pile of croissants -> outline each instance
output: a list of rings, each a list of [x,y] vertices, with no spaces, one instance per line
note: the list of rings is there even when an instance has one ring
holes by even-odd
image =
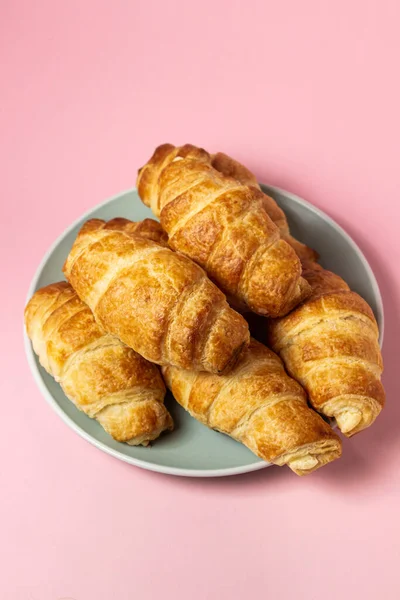
[[[298,476],[309,473],[341,456],[341,440],[331,426],[332,418],[347,437],[371,426],[384,405],[385,395],[381,381],[382,365],[377,324],[370,306],[339,277],[317,265],[318,254],[291,236],[285,215],[272,198],[263,193],[251,171],[223,153],[213,154],[189,144],[179,147],[165,144],[157,148],[148,163],[139,170],[137,184],[139,196],[161,222],[150,219],[135,223],[119,217],[107,222],[94,218],[83,224],[62,270],[67,280],[38,289],[25,308],[26,329],[42,366],[58,381],[69,400],[95,420],[115,439],[133,445],[147,445],[166,430],[173,430],[173,419],[164,405],[165,383],[178,403],[202,423],[237,440],[267,462],[289,466]],[[267,346],[250,336],[248,321],[256,338],[266,340]]]

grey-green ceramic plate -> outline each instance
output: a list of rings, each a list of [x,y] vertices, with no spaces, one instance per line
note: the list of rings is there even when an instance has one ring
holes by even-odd
[[[160,437],[151,448],[133,447],[114,441],[95,420],[90,419],[67,399],[60,387],[41,367],[25,333],[25,344],[28,361],[36,381],[46,399],[66,423],[77,433],[100,449],[120,459],[137,466],[159,472],[184,476],[209,477],[238,474],[264,468],[270,465],[251,453],[247,448],[224,435],[210,430],[192,418],[168,395],[166,403],[175,420],[175,431]],[[382,341],[383,329],[383,309],[381,295],[374,275],[364,256],[356,244],[333,220],[316,208],[294,195],[273,187],[265,186],[265,191],[274,197],[287,214],[293,235],[318,251],[323,265],[341,275],[351,287],[365,298],[374,310],[380,329]],[[106,201],[87,213],[61,235],[46,254],[31,284],[28,297],[30,298],[36,290],[43,286],[62,279],[62,267],[80,227],[85,220],[96,217],[107,220],[119,216],[137,221],[152,215],[149,209],[142,204],[135,190],[131,190]]]

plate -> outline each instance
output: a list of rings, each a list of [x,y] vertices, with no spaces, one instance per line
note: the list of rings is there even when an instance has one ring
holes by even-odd
[[[28,361],[36,381],[45,398],[60,416],[73,430],[98,448],[121,460],[146,469],[168,474],[184,476],[211,477],[239,474],[271,466],[257,457],[243,445],[220,433],[214,432],[194,419],[176,403],[170,394],[166,399],[166,404],[175,421],[175,431],[161,436],[150,448],[134,447],[113,440],[95,420],[89,418],[69,401],[58,384],[41,367],[25,332],[25,345]],[[323,266],[341,275],[353,289],[366,299],[374,311],[380,330],[380,343],[383,336],[383,309],[381,296],[374,274],[362,252],[346,232],[324,213],[295,195],[271,186],[263,186],[264,191],[273,196],[287,215],[293,235],[319,252]],[[116,196],[95,207],[70,226],[55,242],[44,257],[29,288],[28,299],[41,287],[63,279],[62,266],[83,222],[90,218],[100,218],[106,220],[119,216],[136,221],[153,216],[150,210],[141,203],[136,190],[132,189]]]

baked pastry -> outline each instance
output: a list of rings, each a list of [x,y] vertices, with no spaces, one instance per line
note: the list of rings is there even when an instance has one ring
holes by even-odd
[[[259,189],[245,185],[230,177],[225,176],[211,166],[211,157],[205,150],[189,145],[178,147],[166,144],[157,148],[151,159],[139,172],[137,184],[139,194],[144,203],[152,208],[155,215],[160,217],[161,225],[168,235],[170,247],[188,256],[204,268],[210,277],[228,297],[232,305],[243,311],[248,309],[265,316],[281,316],[286,314],[310,293],[309,285],[301,276],[301,263],[295,252],[280,236],[279,230],[262,208],[263,194]]]
[[[67,397],[81,410],[91,418],[95,418],[114,439],[133,445],[146,445],[157,437],[165,430],[173,428],[173,420],[164,405],[165,387],[157,367],[120,342],[117,338],[104,332],[96,322],[90,310],[79,298],[71,286],[64,281],[44,287],[36,292],[25,309],[25,319],[27,331],[40,362],[47,372],[59,382]]]
[[[168,245],[168,236],[159,222],[152,219],[147,218],[142,221],[134,222],[124,218],[118,217],[105,223],[104,229],[109,230],[122,231],[129,234],[136,234],[153,241],[161,245],[166,246]]]
[[[115,229],[115,219],[109,224],[102,220],[92,219],[85,224],[79,233],[64,266],[65,275],[80,297],[92,310],[97,321],[105,330],[114,335],[147,359],[158,364],[219,373],[232,368],[241,351],[249,344],[249,333],[247,324],[243,317],[230,308],[223,293],[208,279],[204,271],[189,259],[135,233],[131,234]]]
[[[338,276],[324,269],[316,263],[310,263],[304,267],[303,274],[313,289],[312,296],[286,317],[268,321],[269,343],[283,360],[290,375],[300,382],[307,392],[312,406],[322,414],[335,418],[340,429],[345,435],[350,436],[371,425],[379,414],[385,402],[385,393],[381,381],[383,366],[378,339],[378,327],[371,309],[359,295],[351,291],[346,283]]]
[[[279,357],[266,347],[252,339],[247,352],[243,354],[236,366],[228,375],[220,376],[168,367],[162,369],[164,380],[178,402],[196,419],[211,428],[229,435],[246,446],[264,460],[280,466],[287,464],[297,475],[305,475],[330,462],[339,457],[341,453],[341,442],[329,425],[315,412],[308,407],[304,391],[299,384],[287,375]]]
[[[255,176],[243,165],[224,153],[220,152],[212,155],[212,166],[224,175],[232,177],[244,184],[253,187],[262,192],[262,200],[262,204],[264,209],[271,219],[278,226],[282,238],[291,245],[301,260],[317,260],[318,256],[317,252],[296,239],[291,235],[286,215],[273,198],[263,193]]]

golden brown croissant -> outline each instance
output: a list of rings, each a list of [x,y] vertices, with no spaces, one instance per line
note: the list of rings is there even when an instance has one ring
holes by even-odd
[[[150,361],[160,364],[213,372],[222,372],[231,368],[242,351],[249,343],[249,333],[247,324],[243,317],[230,308],[223,293],[209,280],[203,270],[189,259],[135,233],[131,234],[116,230],[115,220],[107,224],[103,220],[94,219],[87,222],[80,231],[64,266],[65,275],[80,297],[91,308],[98,323],[104,328]]]
[[[278,205],[273,198],[263,193],[262,203],[264,209],[274,223],[276,224],[280,231],[281,237],[291,245],[301,260],[318,260],[318,253],[294,238],[290,233],[289,227],[285,213]],[[212,163],[213,167],[223,174],[234,178],[246,185],[254,187],[262,191],[255,176],[243,165],[224,153],[220,152],[212,155]]]
[[[157,148],[152,158],[139,172],[137,185],[140,197],[160,218],[162,227],[168,234],[170,247],[188,256],[204,268],[208,274],[227,295],[232,303],[240,309],[249,309],[262,315],[279,316],[286,314],[311,292],[309,286],[301,276],[301,263],[295,252],[280,236],[279,230],[262,208],[262,192],[223,175],[211,166],[211,158],[207,151],[188,145],[179,148],[166,144]]]
[[[324,415],[335,418],[342,432],[350,436],[371,425],[383,407],[385,400],[385,393],[380,379],[383,368],[382,359],[378,341],[378,327],[371,309],[361,297],[350,289],[340,277],[324,269],[316,263],[309,263],[303,273],[313,289],[312,296],[286,317],[269,321],[269,341],[271,346],[282,358],[290,375],[303,385],[314,408]]]
[[[220,376],[168,367],[162,369],[166,383],[176,399],[189,413],[205,425],[229,435],[246,446],[264,460],[281,466],[287,464],[297,475],[304,475],[339,457],[341,453],[341,441],[330,427],[318,414],[308,407],[305,394],[301,386],[287,375],[278,356],[261,344],[252,340],[247,352],[243,354],[236,366],[228,375]]]
[[[158,437],[164,430],[173,428],[173,421],[164,404],[165,387],[157,367],[120,342],[117,338],[105,333],[96,323],[90,310],[79,298],[71,286],[65,282],[59,282],[45,287],[36,292],[25,309],[25,320],[28,334],[42,365],[60,384],[66,395],[76,406],[90,417],[95,418],[114,439],[132,445],[147,444]]]

